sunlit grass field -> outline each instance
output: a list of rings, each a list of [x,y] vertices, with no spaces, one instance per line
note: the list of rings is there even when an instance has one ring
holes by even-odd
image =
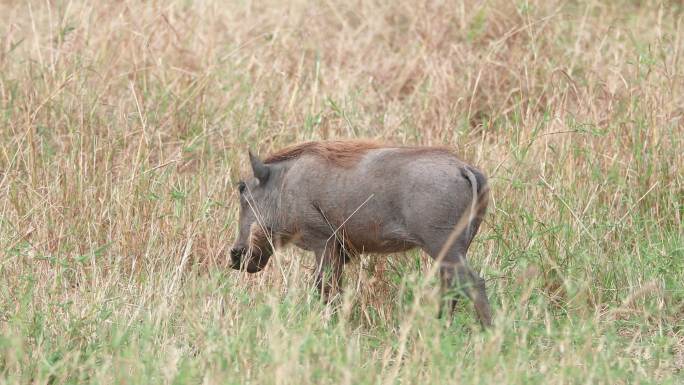
[[[684,384],[684,6],[678,1],[350,1],[87,1],[0,1],[0,384],[445,384]],[[364,256],[346,268],[344,293],[331,308],[322,304],[312,288],[313,256],[293,248],[278,251],[265,271],[252,276],[230,270],[226,253],[235,236],[238,204],[235,183],[248,173],[247,149],[264,154],[302,140],[366,138],[397,144],[452,146],[462,158],[484,170],[490,178],[491,200],[487,217],[469,252],[469,262],[486,280],[495,318],[492,330],[481,331],[470,303],[462,300],[452,321],[437,318],[437,283],[428,276],[432,261],[420,252],[386,256]]]

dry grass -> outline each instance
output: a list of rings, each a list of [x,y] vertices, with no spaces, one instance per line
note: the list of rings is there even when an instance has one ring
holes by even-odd
[[[207,0],[142,2],[8,1],[0,3],[0,354],[0,383],[444,383],[681,383],[684,322],[684,176],[684,9],[679,2],[460,1],[456,2],[224,2]],[[488,280],[497,321],[492,332],[479,332],[468,303],[450,326],[435,319],[435,296],[421,280],[427,259],[417,253],[383,259],[365,258],[350,269],[341,312],[331,317],[309,289],[311,257],[297,250],[282,250],[264,273],[249,278],[227,270],[224,253],[234,234],[237,205],[233,188],[249,146],[266,153],[298,141],[356,137],[410,144],[450,145],[491,176],[493,203],[469,258]]]

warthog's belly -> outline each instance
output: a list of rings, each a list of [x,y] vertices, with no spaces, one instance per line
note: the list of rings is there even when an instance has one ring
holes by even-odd
[[[353,227],[344,226],[338,233],[337,238],[349,249],[357,253],[390,253],[407,251],[420,245],[418,241],[412,238],[402,226],[392,223],[383,223],[376,220],[369,220],[365,225],[361,223],[355,223]]]

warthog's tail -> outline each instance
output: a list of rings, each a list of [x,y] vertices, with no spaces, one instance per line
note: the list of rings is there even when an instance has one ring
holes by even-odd
[[[468,243],[469,245],[477,232],[486,212],[488,204],[488,197],[489,189],[486,177],[478,170],[470,166],[465,166],[461,168],[462,175],[470,182],[472,189],[472,195],[471,208],[469,211],[469,223],[467,228],[468,236]]]

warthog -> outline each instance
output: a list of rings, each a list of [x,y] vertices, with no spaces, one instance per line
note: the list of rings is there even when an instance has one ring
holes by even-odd
[[[486,295],[484,280],[467,266],[466,253],[486,211],[488,196],[487,180],[479,170],[459,160],[446,148],[422,147],[394,147],[359,141],[305,142],[279,151],[262,161],[249,152],[253,177],[238,183],[240,198],[239,234],[230,252],[232,267],[252,273],[260,271],[265,267],[275,247],[291,243],[305,250],[314,251],[316,258],[316,284],[323,298],[328,300],[331,292],[339,287],[343,264],[360,253],[387,253],[400,252],[419,247],[438,262],[443,295],[456,285],[473,301],[480,322],[485,326],[491,325],[490,306]],[[451,296],[451,311],[456,302]]]

